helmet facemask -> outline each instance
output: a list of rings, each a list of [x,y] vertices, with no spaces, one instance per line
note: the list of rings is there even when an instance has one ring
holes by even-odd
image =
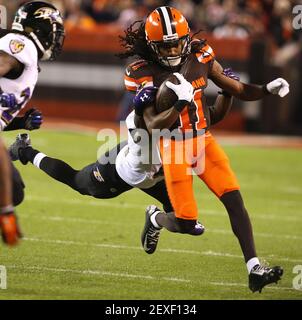
[[[51,61],[56,60],[60,53],[61,53],[65,38],[65,34],[64,30],[61,25],[56,23],[52,23],[52,32],[46,32],[41,29],[36,31],[28,29],[29,34],[34,41],[41,52],[41,56],[40,60],[45,61]]]
[[[24,6],[20,7],[16,14],[12,25],[12,29],[17,31],[24,32],[33,40],[39,52],[39,60],[55,60],[62,50],[65,36],[63,21],[59,11],[52,5],[42,1],[38,2],[34,2],[26,3]]]
[[[158,41],[148,41],[148,44],[152,51],[154,52],[158,62],[162,65],[166,67],[172,67],[170,68],[176,67],[184,63],[186,58],[190,52],[190,35],[186,35],[176,40]],[[167,49],[180,46],[179,45],[180,43],[181,47],[181,50],[178,56],[167,56],[162,54],[160,49],[163,48],[163,49]]]

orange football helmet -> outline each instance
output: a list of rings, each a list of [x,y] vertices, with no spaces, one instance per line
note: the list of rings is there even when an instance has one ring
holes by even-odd
[[[146,39],[150,48],[155,54],[159,63],[165,66],[174,67],[184,62],[190,51],[190,29],[186,19],[177,9],[167,6],[163,6],[157,8],[148,15],[145,25],[145,31]],[[181,51],[179,55],[175,56],[163,56],[160,52],[160,48],[170,48],[179,46],[179,42],[181,45]]]

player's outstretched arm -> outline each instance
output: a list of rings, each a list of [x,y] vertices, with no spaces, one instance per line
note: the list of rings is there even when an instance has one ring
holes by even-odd
[[[24,116],[14,118],[4,129],[4,131],[9,131],[21,129],[30,130],[35,130],[40,128],[43,122],[43,117],[42,113],[38,110],[34,108],[31,108],[26,112]]]
[[[232,95],[239,99],[247,101],[252,101],[261,99],[268,94],[278,94],[281,98],[288,94],[289,90],[289,85],[286,80],[280,78],[276,79],[265,85],[246,84],[239,82],[224,75],[222,66],[216,61],[214,61],[213,66],[209,74],[209,78],[218,86]]]

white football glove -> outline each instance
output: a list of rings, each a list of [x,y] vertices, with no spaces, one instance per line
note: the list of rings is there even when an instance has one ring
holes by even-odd
[[[166,82],[166,86],[175,92],[175,93],[178,97],[178,100],[183,100],[188,102],[189,104],[193,99],[194,93],[194,89],[190,82],[189,82],[179,73],[173,73],[178,79],[180,82],[180,84],[173,84],[172,82],[168,81]]]
[[[278,78],[274,80],[267,84],[266,85],[266,90],[272,94],[277,94],[281,97],[282,97],[286,96],[289,92],[289,84],[285,79],[281,78]]]

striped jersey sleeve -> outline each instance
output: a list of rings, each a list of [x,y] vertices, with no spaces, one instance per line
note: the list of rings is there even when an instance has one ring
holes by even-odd
[[[153,78],[150,74],[148,68],[146,68],[147,64],[143,61],[137,61],[127,67],[125,72],[124,79],[125,88],[129,91],[135,93],[142,85],[147,86],[153,86]]]
[[[199,62],[205,64],[215,59],[215,54],[212,48],[207,44],[197,53],[196,54],[197,58]]]

